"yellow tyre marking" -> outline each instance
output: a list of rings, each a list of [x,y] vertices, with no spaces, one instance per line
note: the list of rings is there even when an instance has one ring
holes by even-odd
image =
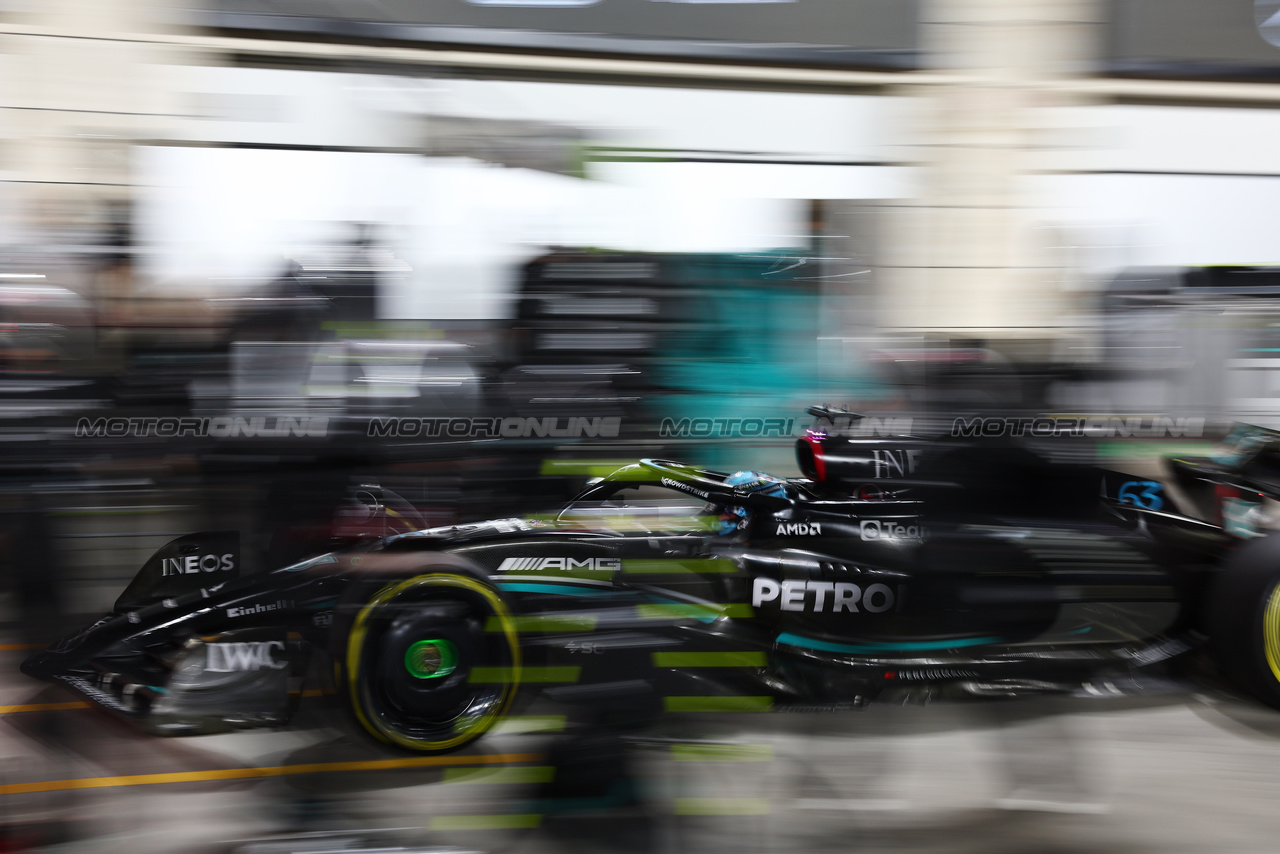
[[[1280,683],[1280,584],[1276,584],[1272,590],[1263,614],[1263,633],[1265,657],[1274,678]]]
[[[476,737],[488,730],[501,716],[513,697],[521,679],[521,654],[514,622],[504,603],[491,588],[468,577],[451,574],[429,574],[390,584],[379,591],[359,613],[354,622],[348,642],[347,659],[348,683],[353,709],[362,726],[380,740],[415,750],[448,750]],[[406,591],[419,586],[439,586],[460,588],[481,595],[492,609],[506,638],[512,657],[509,682],[502,698],[492,709],[454,737],[437,741],[410,738],[380,725],[367,717],[362,707],[359,684],[361,654],[367,629],[367,619],[376,608]]]

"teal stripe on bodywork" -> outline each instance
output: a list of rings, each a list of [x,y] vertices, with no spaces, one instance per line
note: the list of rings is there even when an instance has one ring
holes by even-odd
[[[500,582],[496,585],[504,591],[513,592],[536,593],[547,593],[560,595],[584,597],[595,597],[612,595],[614,590],[600,590],[550,582],[536,583],[514,583]]]
[[[968,638],[934,641],[888,643],[868,642],[861,644],[843,644],[805,637],[789,633],[782,633],[777,638],[777,643],[828,652],[865,653],[904,651],[938,650],[991,644],[1001,642],[999,637]]]

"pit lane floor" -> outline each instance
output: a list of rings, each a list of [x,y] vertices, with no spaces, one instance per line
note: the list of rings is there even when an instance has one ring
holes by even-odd
[[[324,724],[333,718],[325,697],[307,696],[294,728],[179,739],[146,737],[63,692],[30,682],[15,671],[22,651],[0,649],[0,813],[9,850],[274,854],[347,850],[529,852],[599,851],[718,852],[844,851],[897,852],[1255,852],[1270,849],[1280,830],[1280,714],[1225,695],[1202,694],[1141,703],[1125,700],[1031,700],[963,705],[875,706],[860,712],[685,717],[623,741],[599,731],[574,740],[536,729],[557,726],[562,719],[537,709],[466,753],[428,760],[385,753]]]

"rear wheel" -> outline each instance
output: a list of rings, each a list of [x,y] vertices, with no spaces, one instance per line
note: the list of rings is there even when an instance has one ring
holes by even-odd
[[[1266,704],[1280,709],[1280,537],[1269,537],[1244,546],[1222,568],[1211,593],[1207,622],[1210,634],[1210,648],[1220,668],[1235,684]]]
[[[521,659],[518,637],[507,605],[489,584],[465,572],[437,571],[391,581],[371,595],[356,612],[347,636],[343,661],[348,701],[359,724],[377,739],[414,752],[441,753],[455,750],[484,734],[500,719],[514,697],[520,681]]]

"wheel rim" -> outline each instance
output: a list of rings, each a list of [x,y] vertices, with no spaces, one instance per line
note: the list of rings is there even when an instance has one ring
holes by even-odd
[[[419,640],[412,644],[406,652],[404,658],[404,666],[411,676],[418,679],[435,679],[445,677],[455,671],[458,660],[458,649],[451,641],[441,638]]]
[[[353,708],[362,725],[377,738],[416,751],[440,751],[454,749],[486,732],[500,717],[514,695],[520,676],[520,651],[512,621],[504,603],[491,588],[466,576],[435,573],[388,585],[375,594],[354,620],[347,651],[348,678]],[[472,678],[479,671],[485,678]]]

